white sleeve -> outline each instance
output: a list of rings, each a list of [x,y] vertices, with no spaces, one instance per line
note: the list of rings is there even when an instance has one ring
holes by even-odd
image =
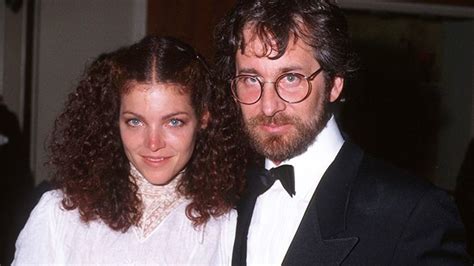
[[[224,225],[222,229],[219,244],[220,260],[218,264],[221,265],[231,265],[232,257],[233,246],[234,242],[236,225],[237,216],[237,212],[235,210],[231,210],[230,212],[223,217],[224,221]]]
[[[15,245],[16,250],[12,265],[36,264],[51,263],[57,262],[57,252],[60,252],[61,245],[58,245],[58,239],[60,238],[55,230],[59,221],[63,220],[58,217],[64,213],[60,206],[62,197],[60,191],[50,191],[45,193],[32,211],[26,224],[19,235]]]

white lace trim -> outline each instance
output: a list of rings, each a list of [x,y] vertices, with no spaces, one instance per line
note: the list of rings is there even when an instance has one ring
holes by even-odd
[[[130,174],[131,176],[138,186],[138,194],[141,198],[143,205],[143,213],[139,223],[137,226],[133,227],[139,241],[145,241],[155,230],[168,215],[180,204],[185,201],[185,198],[178,193],[177,188],[177,184],[181,178],[181,174],[179,174],[169,183],[165,185],[152,185],[131,163],[131,169]]]

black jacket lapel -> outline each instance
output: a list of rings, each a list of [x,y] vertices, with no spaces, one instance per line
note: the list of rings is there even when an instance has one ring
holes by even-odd
[[[351,236],[340,238],[336,236],[345,230],[345,220],[350,191],[364,153],[356,146],[350,143],[346,142],[341,149],[333,162],[329,167],[323,176],[312,198],[283,262],[284,265],[340,265],[359,241],[357,236]]]
[[[261,181],[263,173],[261,168],[253,167],[246,173],[247,179],[247,186],[246,190],[238,204],[237,207],[238,216],[237,221],[236,233],[233,250],[232,261],[232,265],[236,266],[239,265],[246,265],[247,245],[247,238],[250,224],[251,220],[257,197],[261,194],[261,191],[265,189]]]

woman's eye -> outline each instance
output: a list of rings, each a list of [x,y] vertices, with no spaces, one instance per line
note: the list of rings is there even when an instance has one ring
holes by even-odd
[[[179,127],[183,125],[185,123],[181,120],[177,119],[170,119],[169,124],[170,126],[175,127]]]
[[[133,118],[133,119],[126,120],[128,121],[126,122],[129,126],[136,127],[142,125],[142,122],[138,119]]]

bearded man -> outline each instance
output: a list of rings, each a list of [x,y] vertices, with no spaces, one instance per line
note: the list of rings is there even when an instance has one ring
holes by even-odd
[[[332,112],[332,105],[338,101],[344,86],[345,78],[355,70],[354,57],[350,47],[346,20],[340,8],[328,0],[241,0],[219,24],[216,31],[217,67],[221,74],[221,80],[228,82],[227,90],[231,91],[237,108],[241,113],[245,131],[254,150],[265,158],[265,167],[249,169],[247,188],[237,208],[238,216],[232,261],[233,265],[259,264],[310,265],[465,265],[470,262],[465,250],[464,229],[453,201],[446,193],[425,182],[371,157],[354,144],[345,140],[339,129]]]

